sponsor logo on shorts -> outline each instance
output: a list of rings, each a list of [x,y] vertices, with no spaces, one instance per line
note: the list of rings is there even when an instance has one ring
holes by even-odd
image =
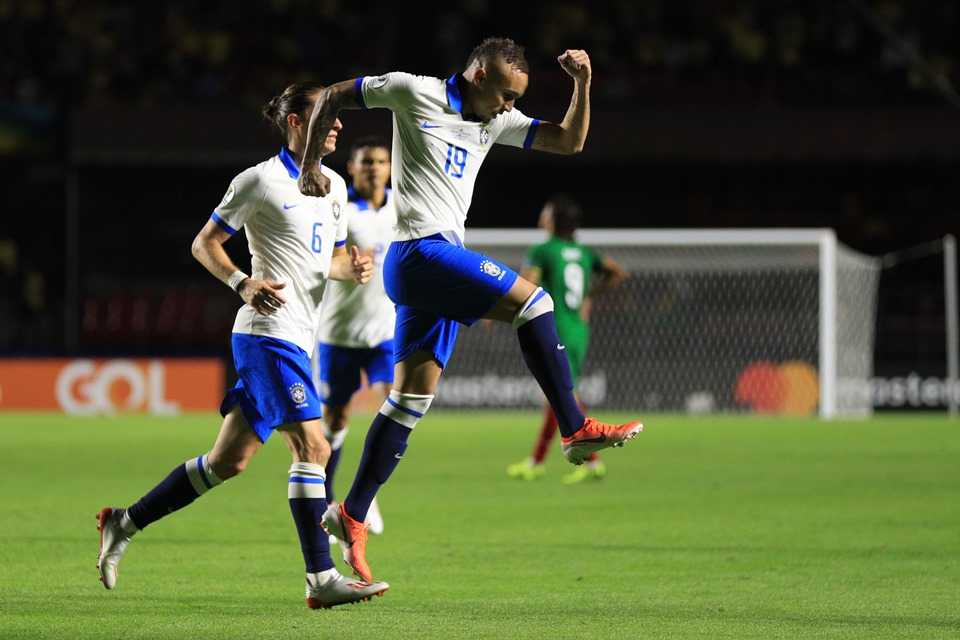
[[[290,395],[295,404],[295,408],[302,408],[309,405],[305,402],[307,397],[305,387],[302,383],[298,382],[291,385],[289,390]]]
[[[487,275],[494,277],[499,277],[502,273],[502,269],[496,264],[488,260],[484,260],[481,264],[481,270]]]

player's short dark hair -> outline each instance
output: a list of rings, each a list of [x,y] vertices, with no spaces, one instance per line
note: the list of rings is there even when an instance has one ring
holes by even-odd
[[[580,226],[582,218],[582,208],[578,201],[568,194],[562,193],[556,193],[548,201],[552,208],[554,229],[554,234],[566,237],[572,237],[573,234]]]
[[[360,137],[353,143],[350,149],[350,157],[352,157],[359,151],[364,148],[382,148],[387,149],[388,153],[391,149],[391,144],[384,136],[373,134],[369,134]]]
[[[529,65],[525,57],[525,51],[523,46],[508,38],[488,37],[472,50],[467,60],[467,68],[475,61],[479,61],[482,66],[500,58],[514,69],[522,73],[529,74]]]
[[[293,112],[303,117],[308,108],[314,105],[316,94],[325,88],[320,83],[306,81],[293,83],[287,86],[281,94],[272,98],[262,109],[262,116],[267,120],[286,138],[287,133],[286,118]]]

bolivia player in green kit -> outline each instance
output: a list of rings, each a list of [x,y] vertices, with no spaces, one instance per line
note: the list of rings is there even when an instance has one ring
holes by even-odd
[[[595,250],[576,241],[573,236],[580,224],[581,206],[567,195],[557,194],[547,202],[541,212],[539,225],[551,235],[546,242],[530,247],[521,275],[529,281],[542,287],[554,300],[554,310],[557,332],[569,362],[575,390],[589,342],[589,313],[592,299],[617,287],[625,280],[628,273],[610,257],[601,257]],[[545,457],[558,428],[557,418],[549,403],[545,401],[544,421],[530,457],[507,468],[510,477],[533,480],[543,475]],[[564,483],[573,484],[590,478],[599,479],[605,474],[605,467],[594,451],[582,466],[577,467],[563,478]],[[597,273],[603,278],[595,288],[590,288],[591,275]]]

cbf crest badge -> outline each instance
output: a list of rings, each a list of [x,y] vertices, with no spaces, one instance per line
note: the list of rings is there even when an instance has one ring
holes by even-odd
[[[481,123],[479,131],[479,137],[480,145],[481,149],[485,148],[489,142],[490,135],[490,131],[489,126],[485,123]]]
[[[306,398],[307,396],[305,387],[302,383],[298,382],[290,386],[289,391],[291,398],[295,404],[295,408],[301,408],[306,406]]]
[[[333,200],[331,206],[331,210],[335,221],[338,221],[341,214],[341,205],[338,200]]]
[[[488,260],[484,260],[480,266],[483,273],[489,276],[497,278],[501,276],[502,272],[500,266]]]

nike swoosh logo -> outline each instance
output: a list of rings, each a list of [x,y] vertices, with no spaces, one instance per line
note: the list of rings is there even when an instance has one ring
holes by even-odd
[[[562,344],[558,344],[557,347],[558,350],[564,350],[565,348],[566,347]]]
[[[402,455],[398,453],[394,455],[394,457],[399,460],[402,459]]]
[[[595,438],[591,439],[584,439],[578,440],[570,444],[575,446],[584,444],[601,443],[606,442],[607,438],[605,434],[601,434],[601,435]]]
[[[441,125],[431,125],[426,121],[424,121],[421,128],[426,129],[441,128]]]
[[[300,203],[290,204],[284,202],[283,207],[286,211],[287,210],[300,206]]]

